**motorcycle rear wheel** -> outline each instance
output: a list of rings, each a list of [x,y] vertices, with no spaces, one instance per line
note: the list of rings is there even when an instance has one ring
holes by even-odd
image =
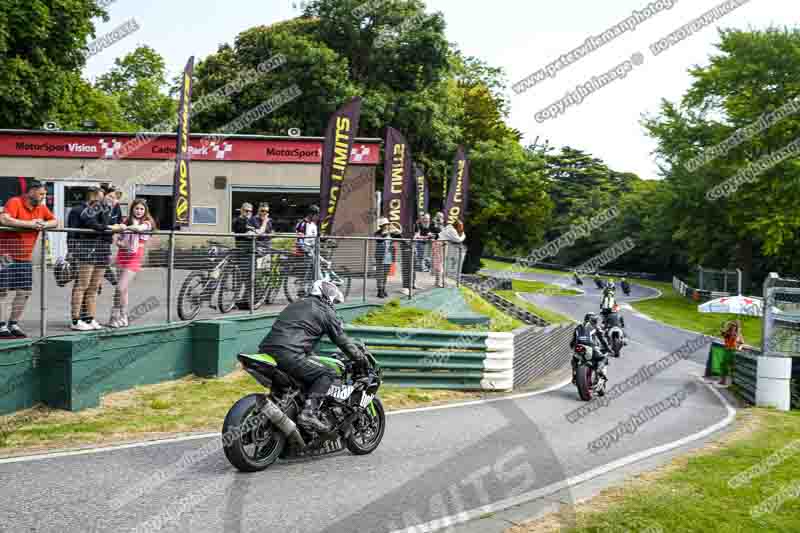
[[[617,335],[615,335],[612,341],[612,348],[614,352],[615,357],[619,358],[621,356],[621,352],[623,344],[622,339]]]
[[[591,367],[583,365],[579,365],[576,372],[576,385],[581,401],[589,401],[592,399],[593,387],[593,370]]]
[[[239,399],[230,409],[223,423],[222,434],[234,436],[228,446],[224,446],[224,453],[231,464],[239,470],[245,472],[257,472],[266,469],[276,461],[286,445],[287,437],[269,422],[262,423],[234,438],[238,432],[233,432],[237,428],[241,428],[246,422],[257,414],[258,399],[264,395],[252,394]],[[253,447],[252,451],[248,450],[249,445]]]
[[[362,416],[362,420],[358,420],[354,422],[354,428],[353,432],[347,440],[346,445],[349,451],[356,455],[364,455],[372,453],[379,445],[385,433],[386,421],[384,409],[382,403],[379,398],[376,397],[371,401],[375,408],[376,415],[372,416],[368,409],[367,414]],[[357,424],[362,424],[366,422],[370,427],[363,427],[359,430]],[[367,438],[357,440],[366,433]]]

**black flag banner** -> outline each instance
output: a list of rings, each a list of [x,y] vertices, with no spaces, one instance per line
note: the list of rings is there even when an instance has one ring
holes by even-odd
[[[340,193],[350,160],[353,142],[357,134],[361,108],[361,97],[355,97],[335,113],[329,121],[325,137],[322,160],[320,188],[320,206],[321,212],[319,236],[330,236],[333,226]]]
[[[463,221],[468,202],[469,172],[469,163],[463,146],[459,146],[454,163],[455,167],[445,205],[445,218],[447,224],[453,224],[460,219]]]
[[[414,164],[414,179],[416,190],[416,211],[417,217],[428,212],[429,206],[429,191],[425,174],[421,168],[418,165]]]
[[[191,157],[189,145],[191,109],[191,98],[193,83],[193,71],[194,55],[188,60],[183,73],[178,111],[178,122],[176,148],[176,165],[173,183],[174,206],[173,227],[177,229],[190,224],[191,202],[190,194],[191,190],[189,166]]]
[[[387,127],[384,162],[384,182],[382,208],[384,216],[389,219],[391,231],[399,233],[403,237],[409,237],[413,235],[413,221],[414,205],[413,194],[414,186],[412,174],[412,160],[410,147],[401,133],[392,127]]]

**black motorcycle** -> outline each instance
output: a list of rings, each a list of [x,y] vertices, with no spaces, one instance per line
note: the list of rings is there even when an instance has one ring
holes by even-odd
[[[602,326],[603,328],[602,334],[604,335],[607,342],[612,351],[614,357],[619,358],[621,355],[621,351],[626,342],[624,339],[624,332],[622,328],[622,321],[619,313],[613,312],[605,315]]]
[[[382,381],[382,371],[374,357],[362,343],[358,343],[368,362],[366,371],[356,372],[356,364],[337,351],[331,357],[315,356],[314,360],[335,370],[337,378],[330,388],[320,408],[322,416],[332,428],[330,432],[321,434],[296,426],[296,420],[306,400],[306,391],[300,382],[278,369],[274,358],[266,354],[239,354],[238,358],[245,370],[262,385],[270,390],[270,394],[251,394],[242,398],[233,405],[226,417],[222,428],[224,452],[230,463],[242,472],[254,472],[264,470],[280,458],[287,459],[325,455],[346,449],[357,455],[369,454],[377,448],[384,435],[386,423],[385,412],[377,393]]]
[[[581,278],[576,271],[573,274],[576,285],[581,286],[583,285],[583,282]]]
[[[578,334],[573,349],[572,367],[573,371],[573,383],[577,388],[579,396],[582,401],[591,401],[595,394],[604,397],[607,379],[601,371],[607,364],[607,359],[595,345],[594,341],[586,332],[585,326],[578,326],[583,329]]]
[[[622,289],[625,295],[630,295],[631,290],[630,288],[630,284],[626,281],[622,281],[621,284]]]

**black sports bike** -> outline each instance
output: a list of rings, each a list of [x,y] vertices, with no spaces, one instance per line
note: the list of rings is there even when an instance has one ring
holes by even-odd
[[[233,405],[226,417],[222,428],[224,452],[231,464],[241,471],[252,472],[264,470],[280,458],[288,459],[301,457],[323,455],[340,451],[345,448],[357,455],[369,454],[377,448],[384,435],[386,423],[385,412],[377,393],[382,381],[382,371],[374,357],[362,343],[357,343],[369,362],[365,371],[338,351],[330,357],[314,356],[315,361],[335,369],[337,376],[319,410],[332,428],[331,432],[321,434],[296,426],[296,420],[306,400],[306,389],[295,379],[278,369],[276,360],[268,354],[239,354],[238,358],[245,370],[262,385],[271,391],[267,394],[251,394],[242,398]]]
[[[596,347],[596,343],[589,333],[587,325],[580,325],[577,330],[572,344],[573,354],[572,362],[573,376],[573,383],[577,388],[580,399],[584,401],[590,401],[594,395],[604,396],[607,380],[605,373],[600,371],[607,365],[607,357]]]

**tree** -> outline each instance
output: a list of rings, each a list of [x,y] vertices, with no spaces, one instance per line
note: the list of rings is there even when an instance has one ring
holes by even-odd
[[[95,87],[108,95],[116,98],[122,110],[124,119],[141,130],[147,130],[175,115],[177,108],[176,102],[162,91],[167,87],[165,62],[157,52],[148,46],[140,46],[121,59],[117,58],[110,72],[99,77]]]
[[[4,0],[0,20],[0,128],[40,128],[45,121],[49,120],[51,111],[56,103],[62,99],[71,74],[79,71],[85,63],[85,50],[88,36],[96,36],[92,19],[99,16],[108,21],[107,13],[93,0]]]
[[[482,141],[470,152],[470,201],[465,222],[466,242],[469,250],[465,264],[465,272],[475,271],[485,250],[527,255],[543,238],[551,213],[552,203],[548,197],[545,179],[545,161],[537,154],[524,148],[513,139],[506,139],[502,142]]]
[[[62,90],[59,98],[54,104],[49,116],[59,124],[62,129],[76,131],[84,129],[83,122],[90,119],[96,122],[96,129],[103,131],[136,131],[138,126],[127,121],[122,107],[117,96],[108,94],[94,87],[77,73],[70,73],[64,77]]]
[[[759,252],[777,265],[798,265],[798,230],[800,226],[800,213],[796,208],[800,195],[800,167],[794,157],[763,172],[752,182],[743,184],[735,193],[716,200],[706,199],[707,192],[766,155],[776,152],[797,138],[800,133],[800,118],[795,114],[783,119],[700,167],[690,170],[687,162],[728,138],[738,130],[757,121],[762,114],[773,111],[800,95],[800,82],[795,75],[800,65],[800,31],[772,28],[764,31],[720,30],[719,53],[711,57],[709,66],[690,69],[694,82],[680,103],[663,102],[659,116],[646,119],[644,123],[650,135],[659,141],[658,153],[663,162],[663,173],[675,193],[670,212],[681,221],[676,231],[676,237],[685,243],[691,261],[713,267],[740,267],[744,273],[746,288]]]

